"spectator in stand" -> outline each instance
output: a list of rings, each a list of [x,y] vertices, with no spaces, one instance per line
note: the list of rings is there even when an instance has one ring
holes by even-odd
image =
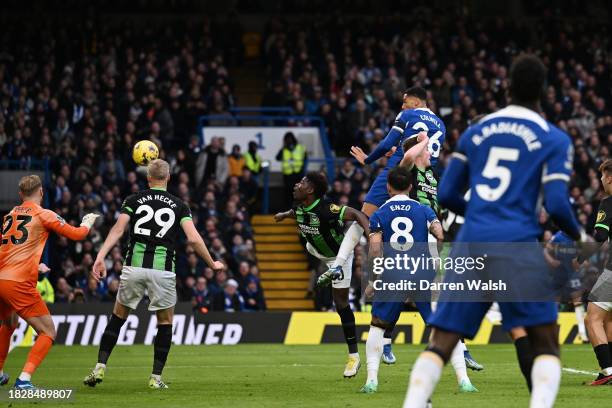
[[[206,278],[202,276],[197,278],[197,282],[193,290],[193,295],[191,301],[193,308],[198,311],[202,313],[207,313],[211,309],[212,295],[207,286]]]
[[[254,141],[250,141],[248,145],[248,150],[244,153],[245,163],[246,168],[254,175],[259,175],[262,169],[262,160],[261,156],[257,153],[258,147],[257,143]]]
[[[214,180],[218,186],[223,186],[228,176],[228,163],[225,152],[221,147],[221,143],[218,137],[212,137],[210,143],[199,155],[196,164],[196,186],[201,186],[203,181]]]
[[[72,287],[68,283],[65,278],[61,277],[57,279],[57,289],[55,293],[55,303],[67,303],[71,301],[72,297]]]
[[[217,311],[222,311],[231,312],[242,311],[244,307],[244,301],[242,297],[238,292],[238,283],[233,279],[229,279],[225,282],[223,291],[219,292],[213,296],[212,310]]]
[[[36,287],[37,290],[40,294],[45,303],[50,304],[55,303],[55,294],[54,289],[48,278],[50,270],[46,264],[40,263],[38,270],[38,279]]]
[[[242,175],[242,171],[245,166],[245,159],[241,153],[240,146],[236,144],[232,147],[232,151],[228,158],[229,171],[228,173],[229,177],[239,177]]]
[[[296,183],[303,177],[305,162],[307,159],[307,154],[304,146],[298,143],[295,136],[292,132],[288,132],[284,135],[283,142],[283,146],[276,155],[276,160],[281,161],[283,177],[284,195],[286,205],[290,207],[293,202],[293,189]]]
[[[244,300],[244,311],[266,311],[266,305],[264,297],[257,278],[251,275],[248,279],[245,287],[240,292]]]

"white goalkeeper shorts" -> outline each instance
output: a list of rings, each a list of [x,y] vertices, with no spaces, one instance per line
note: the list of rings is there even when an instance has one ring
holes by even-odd
[[[175,272],[157,270],[153,269],[128,266],[124,266],[122,270],[117,297],[117,301],[122,305],[134,310],[145,295],[149,296],[150,302],[148,308],[151,311],[163,310],[173,307],[177,303],[176,280],[176,276]]]
[[[332,287],[338,289],[349,288],[351,284],[352,270],[354,255],[352,251],[345,263],[342,265],[343,275],[342,279],[332,281]],[[311,244],[307,242],[306,244],[306,248],[310,254],[326,263],[327,267],[330,268],[332,267],[335,261],[335,257],[325,257],[318,252]]]

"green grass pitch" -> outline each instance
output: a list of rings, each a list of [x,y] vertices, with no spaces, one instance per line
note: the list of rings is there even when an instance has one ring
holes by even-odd
[[[53,348],[46,360],[34,376],[34,383],[47,389],[68,388],[76,389],[74,402],[43,402],[42,406],[93,407],[313,407],[400,407],[403,400],[410,368],[422,346],[397,345],[393,348],[399,361],[394,367],[381,364],[379,392],[373,395],[358,394],[358,390],[365,381],[365,344],[360,344],[363,365],[357,377],[349,380],[341,378],[346,355],[345,346],[337,344],[312,346],[255,345],[221,346],[173,346],[163,376],[170,386],[168,390],[149,390],[147,385],[152,363],[153,350],[151,346],[118,346],[111,357],[104,382],[95,388],[85,387],[81,381],[95,363],[98,348],[75,346],[70,347],[58,346]],[[453,369],[447,366],[433,398],[434,408],[453,407],[511,407],[515,408],[528,406],[528,394],[516,362],[514,348],[508,345],[471,346],[471,350],[476,359],[487,367],[482,373],[469,372],[473,382],[481,391],[477,394],[458,394]],[[612,386],[588,387],[583,384],[592,379],[593,375],[564,372],[556,407],[604,407],[612,397]],[[590,345],[569,345],[562,348],[563,367],[593,372],[596,364]],[[17,348],[9,354],[5,369],[11,376],[11,384],[23,363],[29,348]],[[12,406],[41,406],[23,402],[13,402]],[[11,406],[5,402],[1,406]]]

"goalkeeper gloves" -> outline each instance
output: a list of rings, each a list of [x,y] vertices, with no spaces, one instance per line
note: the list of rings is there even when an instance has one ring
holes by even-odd
[[[96,220],[99,215],[100,214],[89,213],[84,216],[81,222],[80,226],[84,226],[88,228],[89,229],[91,229]]]

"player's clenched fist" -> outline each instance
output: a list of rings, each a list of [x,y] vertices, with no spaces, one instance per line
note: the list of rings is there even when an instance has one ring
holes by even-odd
[[[216,272],[221,271],[225,269],[225,265],[224,263],[219,261],[215,261],[212,266],[212,269]]]

